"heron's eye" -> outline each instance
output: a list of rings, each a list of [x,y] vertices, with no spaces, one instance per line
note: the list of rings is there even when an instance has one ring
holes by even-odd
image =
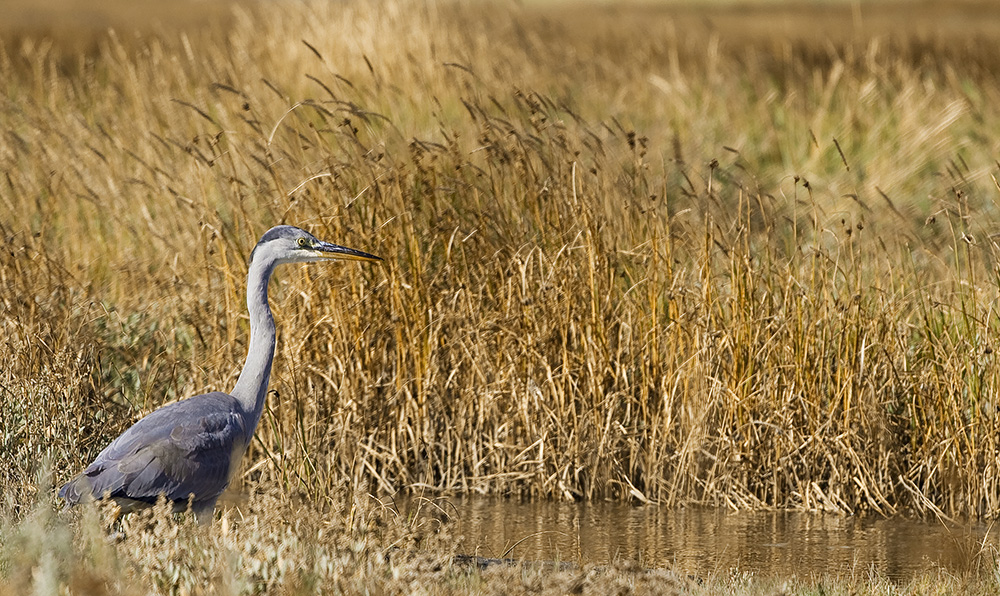
[[[299,237],[297,241],[298,246],[301,247],[306,247],[308,243],[306,238],[304,237]]]

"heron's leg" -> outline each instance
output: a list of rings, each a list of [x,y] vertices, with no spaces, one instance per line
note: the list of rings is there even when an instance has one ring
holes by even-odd
[[[211,500],[194,503],[191,504],[191,509],[200,525],[211,525],[214,519],[214,511],[217,499],[211,499]]]

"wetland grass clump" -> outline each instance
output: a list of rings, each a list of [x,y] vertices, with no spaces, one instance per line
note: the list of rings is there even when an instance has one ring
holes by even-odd
[[[3,141],[0,145],[0,361],[1,484],[10,503],[33,503],[37,470],[47,461],[62,480],[135,419],[170,399],[232,386],[245,353],[247,326],[241,294],[248,246],[266,228],[285,221],[387,258],[383,269],[285,270],[272,283],[280,338],[270,400],[240,480],[321,500],[351,484],[379,493],[412,490],[766,508],[995,517],[1000,509],[996,341],[998,289],[996,148],[998,73],[962,54],[916,52],[903,38],[802,46],[677,32],[666,13],[626,28],[571,29],[524,9],[388,2],[279,4],[240,9],[225,29],[156,37],[107,36],[93,53],[74,57],[50,45],[24,42],[1,57]]]

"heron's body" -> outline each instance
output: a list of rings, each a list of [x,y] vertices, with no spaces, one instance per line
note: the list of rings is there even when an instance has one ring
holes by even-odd
[[[165,405],[138,421],[108,445],[84,471],[62,487],[58,495],[70,505],[108,497],[117,502],[124,512],[153,504],[161,494],[179,510],[190,507],[202,523],[210,521],[216,502],[237,470],[263,411],[275,345],[275,327],[267,299],[267,286],[274,267],[281,263],[314,261],[328,259],[379,260],[376,256],[320,241],[302,230],[289,226],[278,226],[266,232],[251,254],[247,286],[247,299],[251,329],[247,360],[232,393],[212,392]]]
[[[72,504],[108,495],[127,511],[154,504],[160,495],[182,507],[186,507],[190,498],[191,509],[200,517],[213,511],[217,499],[228,485],[251,438],[253,430],[246,426],[247,413],[236,399],[226,393],[214,392],[193,397],[161,407],[140,420],[108,445],[82,473],[63,487],[59,495]]]

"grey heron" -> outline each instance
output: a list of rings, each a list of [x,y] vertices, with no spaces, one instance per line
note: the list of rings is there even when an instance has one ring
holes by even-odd
[[[110,443],[89,466],[60,489],[59,496],[70,505],[106,498],[114,500],[124,513],[154,504],[160,495],[172,502],[175,512],[191,507],[200,524],[211,523],[217,500],[235,473],[258,424],[264,406],[275,347],[275,324],[268,302],[267,289],[272,272],[278,264],[338,259],[378,261],[379,257],[357,250],[322,241],[302,229],[282,224],[267,231],[251,252],[247,278],[247,301],[250,325],[250,338],[246,361],[231,393],[213,392],[192,397],[165,405],[145,416]]]

